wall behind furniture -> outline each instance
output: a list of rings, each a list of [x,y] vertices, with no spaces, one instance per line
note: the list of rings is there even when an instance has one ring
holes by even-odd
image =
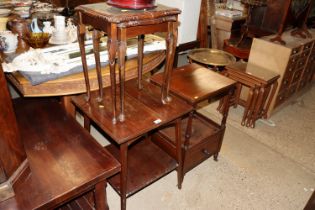
[[[173,1],[167,0],[156,0],[157,4],[162,4],[167,6],[179,8],[182,12],[179,16],[179,20],[180,24],[178,31],[178,40],[177,45],[194,41],[197,39],[197,33],[198,25],[200,10],[201,0],[171,0]]]

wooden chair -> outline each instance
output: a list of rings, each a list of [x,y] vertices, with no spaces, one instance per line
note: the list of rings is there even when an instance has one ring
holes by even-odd
[[[120,165],[116,159],[112,156],[91,137],[89,133],[84,130],[75,119],[66,113],[58,101],[47,99],[41,100],[27,99],[18,99],[14,101],[14,110],[7,86],[4,74],[0,65],[0,153],[0,210],[12,210],[19,209],[23,210],[36,209],[54,209],[58,207],[64,208],[68,205],[79,208],[85,205],[84,209],[94,208],[99,209],[108,209],[105,190],[106,184],[106,179],[120,171]],[[94,192],[95,202],[92,198],[88,192]],[[88,199],[80,196],[86,195]]]

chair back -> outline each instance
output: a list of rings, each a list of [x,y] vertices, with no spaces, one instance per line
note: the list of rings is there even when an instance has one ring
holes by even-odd
[[[18,128],[11,98],[7,85],[1,62],[0,63],[0,184],[6,181],[14,172],[20,165],[26,157],[24,148],[22,144]]]

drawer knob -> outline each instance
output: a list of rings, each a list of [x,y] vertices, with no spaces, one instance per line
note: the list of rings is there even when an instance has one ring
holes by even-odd
[[[210,156],[210,152],[206,149],[204,149],[203,148],[202,153],[208,156]]]

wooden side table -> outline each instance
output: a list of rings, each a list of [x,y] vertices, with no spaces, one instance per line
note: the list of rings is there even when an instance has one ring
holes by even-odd
[[[175,69],[172,73],[172,78],[170,86],[170,91],[181,98],[194,107],[194,109],[186,119],[187,127],[182,129],[181,133],[183,138],[182,144],[183,154],[183,174],[184,174],[204,160],[213,155],[216,161],[222,144],[228,114],[230,98],[233,94],[236,82],[218,73],[211,71],[197,64],[189,64]],[[199,113],[196,112],[198,103],[206,100],[217,99],[220,98],[224,98],[222,113],[223,116],[220,124],[215,123],[215,122]],[[161,130],[154,136],[154,140],[160,145],[168,144],[164,142],[174,141],[174,136],[172,132],[174,128],[166,128]],[[161,74],[157,74],[151,78],[151,82],[161,85],[163,80]]]
[[[120,121],[125,121],[125,97],[124,93],[125,69],[125,58],[126,54],[127,38],[138,36],[138,88],[141,89],[143,56],[144,34],[160,32],[167,32],[166,41],[167,48],[165,70],[161,95],[161,99],[164,104],[170,101],[168,94],[170,74],[173,64],[177,38],[178,15],[181,10],[160,5],[152,9],[146,10],[131,10],[121,9],[110,6],[105,3],[97,3],[95,4],[81,5],[76,8],[78,19],[78,41],[79,41],[84,73],[86,79],[87,95],[87,99],[90,100],[90,86],[88,78],[88,70],[86,62],[86,55],[84,45],[85,31],[86,25],[90,25],[94,27],[93,36],[93,44],[96,61],[96,68],[99,84],[99,94],[98,101],[102,107],[103,98],[101,72],[99,50],[99,46],[100,32],[102,31],[106,33],[108,37],[108,44],[107,44],[109,56],[111,84],[111,94],[113,98],[111,107],[112,113],[113,123],[117,123],[116,102],[116,98],[117,94],[116,89],[116,75],[115,77],[116,52],[119,66],[120,109],[118,117]]]
[[[267,111],[275,94],[278,84],[278,79],[280,75],[262,68],[250,63],[245,63],[240,62],[227,66],[226,67],[226,75],[230,78],[236,80],[239,84],[235,96],[236,98],[235,103],[244,106],[245,108],[241,124],[250,127],[255,127],[255,123],[257,119],[262,118],[267,118]],[[242,86],[245,86],[249,88],[249,92],[245,101],[241,99],[240,95],[241,95]]]
[[[114,143],[107,148],[121,161],[121,173],[108,181],[121,196],[121,209],[126,209],[126,198],[173,170],[178,169],[178,187],[181,187],[182,176],[181,172],[182,164],[182,156],[180,147],[181,137],[177,131],[172,155],[169,155],[151,142],[149,138],[153,131],[166,124],[175,124],[176,131],[181,129],[181,118],[192,110],[192,107],[175,97],[171,99],[168,95],[170,75],[172,69],[177,37],[177,16],[181,12],[177,9],[171,8],[160,5],[150,10],[124,10],[110,6],[105,3],[89,4],[76,7],[79,21],[78,30],[80,47],[87,90],[87,98],[83,95],[73,98],[74,105],[83,112],[85,121],[84,125],[88,129],[91,121],[97,124],[108,136]],[[166,62],[163,77],[163,84],[161,89],[149,83],[142,81],[143,55],[143,35],[158,32],[166,32]],[[99,92],[90,92],[84,45],[85,25],[90,25],[94,27],[93,41],[96,63],[96,69],[99,80]],[[125,69],[126,39],[138,35],[138,81],[132,80],[125,83]],[[99,59],[99,47],[100,31],[107,33],[111,83],[111,87],[103,89],[101,78],[101,71]],[[116,77],[115,73],[116,55],[119,66],[119,91],[116,91]],[[120,111],[118,116],[116,112],[117,107]],[[116,102],[119,96],[118,108]]]
[[[115,125],[112,122],[110,105],[112,101],[109,87],[104,89],[103,108],[99,107],[99,103],[95,99],[99,96],[97,91],[91,92],[91,100],[87,103],[84,95],[73,97],[73,101],[76,107],[83,113],[85,121],[85,127],[89,126],[89,120],[93,121],[96,125],[108,135],[107,139],[112,140],[112,144],[106,147],[121,163],[121,173],[107,180],[120,195],[121,199],[121,209],[126,209],[126,198],[130,196],[175,169],[178,171],[178,187],[181,188],[182,176],[181,170],[182,166],[182,155],[180,147],[181,137],[178,132],[175,133],[175,140],[173,154],[169,155],[150,141],[150,136],[154,131],[167,124],[175,125],[176,130],[181,130],[181,118],[191,112],[192,107],[179,98],[174,96],[171,103],[165,105],[159,100],[160,88],[152,84],[145,82],[142,83],[143,89],[139,91],[137,80],[131,80],[126,82],[126,93],[125,97],[126,107],[126,118],[124,122],[118,121]]]

